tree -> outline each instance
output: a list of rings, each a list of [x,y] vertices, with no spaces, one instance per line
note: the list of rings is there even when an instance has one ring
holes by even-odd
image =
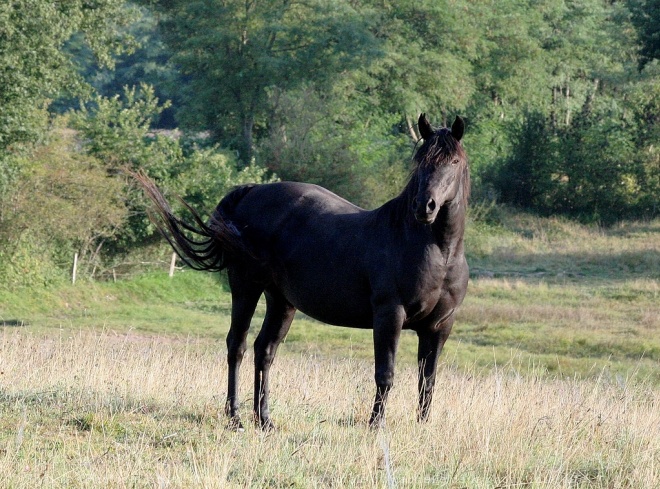
[[[477,55],[480,38],[474,12],[480,7],[467,0],[424,0],[387,2],[382,0],[365,1],[375,13],[374,35],[382,42],[384,55],[359,71],[355,85],[358,92],[367,96],[367,105],[380,111],[386,111],[404,118],[409,129],[421,111],[436,114],[437,119],[447,119],[458,111],[466,108],[475,91],[473,63]]]
[[[655,59],[660,59],[660,0],[629,0],[629,7],[632,15],[631,19],[636,29],[640,45],[639,50],[639,69],[643,69],[646,64]]]
[[[40,145],[29,152],[21,159],[21,173],[13,185],[11,194],[5,197],[0,223],[0,283],[8,285],[43,285],[63,277],[63,270],[68,269],[74,250],[80,253],[81,263],[88,265],[90,271],[97,262],[99,246],[105,239],[111,238],[124,223],[127,217],[126,209],[122,204],[123,190],[121,182],[108,176],[107,171],[102,162],[91,156],[79,153],[76,149],[79,143],[76,139],[75,132],[66,127],[67,118],[56,118],[50,133],[48,144]]]
[[[124,27],[125,35],[133,39],[136,45],[134,49],[113,57],[113,66],[101,66],[82,34],[76,34],[65,44],[64,49],[73,59],[86,83],[98,94],[108,98],[123,93],[125,87],[132,87],[146,84],[152,87],[158,99],[172,101],[172,107],[165,108],[154,122],[152,127],[174,129],[176,125],[173,106],[179,106],[178,86],[180,81],[178,70],[169,62],[170,54],[162,40],[157,27],[157,21],[152,11],[145,6],[138,6],[135,10],[135,20],[129,25]],[[52,103],[51,109],[62,113],[79,107],[80,103],[77,96],[59,98]]]
[[[183,125],[196,130],[210,130],[214,140],[237,149],[244,166],[252,160],[255,144],[255,130],[266,128],[269,111],[267,90],[272,87],[282,90],[291,90],[310,80],[330,85],[333,78],[344,71],[369,62],[374,53],[375,44],[368,28],[368,22],[345,0],[318,1],[276,0],[161,0],[154,3],[160,13],[164,40],[173,52],[173,60],[188,81],[184,86],[184,103],[180,116]]]
[[[133,250],[152,243],[156,237],[155,230],[145,212],[143,194],[126,175],[125,169],[145,171],[167,191],[175,192],[198,209],[213,209],[222,195],[234,185],[250,182],[260,182],[269,180],[264,169],[248,166],[238,172],[233,154],[215,148],[199,149],[194,145],[182,140],[179,135],[166,135],[151,132],[151,124],[170,103],[160,103],[155,96],[153,87],[143,85],[138,88],[125,88],[123,96],[117,95],[111,97],[95,96],[90,107],[85,106],[71,115],[72,125],[79,133],[82,141],[81,151],[103,164],[106,173],[116,185],[118,181],[121,189],[117,201],[127,217],[122,226],[116,228],[111,238],[105,241],[110,255],[123,256]]]

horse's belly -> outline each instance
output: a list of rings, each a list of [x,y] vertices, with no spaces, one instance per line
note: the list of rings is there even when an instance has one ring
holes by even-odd
[[[337,309],[333,310],[314,308],[313,305],[311,309],[303,304],[302,306],[296,306],[298,310],[310,317],[329,325],[341,326],[364,329],[372,329],[372,317],[369,311],[361,311],[357,313],[355,311],[349,312],[345,310]]]
[[[358,301],[353,297],[347,297],[336,291],[321,290],[316,292],[310,291],[293,292],[289,291],[284,292],[292,304],[303,313],[317,320],[328,324],[359,328],[372,328],[372,313],[369,301]]]
[[[334,325],[361,328],[372,328],[372,310],[368,287],[364,287],[354,273],[345,272],[339,276],[329,273],[311,273],[289,273],[284,275],[279,282],[278,286],[292,305],[305,314],[319,321]]]

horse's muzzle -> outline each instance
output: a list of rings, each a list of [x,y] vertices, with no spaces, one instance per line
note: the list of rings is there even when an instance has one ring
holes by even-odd
[[[426,224],[432,224],[436,218],[437,210],[437,206],[436,201],[432,198],[427,198],[425,203],[421,202],[416,199],[415,200],[413,208],[415,218],[419,223]]]
[[[433,215],[425,215],[427,214],[421,215],[415,213],[415,218],[419,223],[428,225],[432,224],[435,220],[435,216]]]

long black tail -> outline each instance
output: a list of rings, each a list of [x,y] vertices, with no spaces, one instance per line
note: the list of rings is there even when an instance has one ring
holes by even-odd
[[[227,259],[232,256],[245,251],[239,232],[232,224],[225,222],[216,211],[207,224],[191,206],[177,196],[178,200],[182,203],[192,216],[194,224],[187,223],[174,215],[168,203],[159,189],[153,181],[142,172],[131,173],[154,205],[154,209],[149,210],[149,215],[153,223],[179,256],[187,265],[196,270],[213,271],[219,271],[227,267]]]

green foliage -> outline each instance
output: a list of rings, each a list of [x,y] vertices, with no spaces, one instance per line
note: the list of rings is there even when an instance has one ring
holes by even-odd
[[[12,289],[27,287],[34,287],[39,288],[60,283],[64,280],[65,276],[63,269],[58,267],[53,256],[54,250],[41,240],[25,231],[12,239],[8,247],[7,242],[0,250],[0,282],[5,288]]]
[[[173,65],[168,62],[169,54],[162,41],[157,28],[157,21],[152,11],[144,6],[136,9],[136,21],[125,28],[126,34],[132,38],[137,45],[132,51],[123,53],[114,59],[113,67],[105,67],[100,65],[81,35],[74,36],[66,43],[65,50],[76,59],[81,74],[97,93],[107,98],[111,98],[117,94],[122,94],[126,86],[130,87],[145,84],[152,86],[156,97],[161,100],[172,100],[180,105],[179,88],[179,74]],[[176,124],[174,120],[173,109],[164,107],[157,117],[156,127],[174,128]],[[77,99],[60,99],[54,105],[61,111],[78,107]]]
[[[51,133],[49,143],[34,150],[20,164],[21,170],[14,179],[11,193],[2,199],[4,204],[0,226],[0,252],[3,256],[0,267],[7,285],[32,285],[36,283],[47,283],[62,275],[61,270],[68,269],[75,249],[92,267],[96,258],[98,243],[112,236],[117,228],[121,226],[126,217],[125,210],[120,206],[121,188],[114,179],[109,178],[106,171],[98,160],[74,151],[77,144],[74,132],[65,127],[66,119],[58,119]]]
[[[189,144],[181,138],[180,133],[167,134],[150,131],[151,123],[170,103],[160,104],[152,87],[144,85],[139,88],[125,88],[123,98],[118,95],[109,98],[97,95],[93,100],[92,108],[84,107],[72,115],[73,125],[81,132],[84,152],[103,162],[106,169],[122,186],[122,206],[128,216],[127,225],[118,228],[112,240],[107,244],[112,254],[125,255],[133,248],[149,244],[158,236],[145,211],[145,201],[141,191],[127,178],[124,170],[143,170],[156,180],[164,190],[178,194],[201,211],[211,211],[225,192],[234,186],[242,183],[269,181],[272,177],[266,176],[266,170],[250,165],[238,171],[235,159],[228,152],[213,148],[200,149],[193,143]]]
[[[128,216],[127,225],[119,228],[113,240],[107,245],[115,252],[126,252],[128,247],[143,242],[153,234],[153,230],[146,215],[141,210],[141,196],[137,190],[132,188],[129,181],[124,174],[123,169],[149,168],[162,175],[167,175],[167,167],[170,163],[175,164],[183,158],[181,148],[175,140],[165,137],[149,137],[150,123],[163,109],[150,87],[144,86],[139,89],[125,87],[123,99],[118,94],[110,98],[96,96],[92,101],[92,108],[83,107],[72,115],[72,124],[81,134],[84,152],[100,160],[106,169],[121,185],[121,204]]]
[[[6,285],[47,283],[68,273],[74,251],[79,253],[79,277],[92,276],[120,262],[126,254],[155,241],[158,235],[145,214],[143,195],[133,184],[124,169],[141,169],[148,172],[168,191],[178,193],[201,210],[212,210],[222,195],[234,185],[272,180],[266,170],[250,165],[238,171],[233,155],[214,148],[200,149],[175,135],[154,134],[150,129],[151,122],[167,105],[158,102],[151,87],[125,89],[124,97],[95,97],[90,106],[56,120],[50,133],[48,143],[37,147],[23,156],[4,160],[8,171],[3,173],[2,185],[11,191],[0,197],[0,252],[3,258],[0,272]]]
[[[78,76],[73,62],[61,48],[75,32],[81,32],[100,62],[106,65],[113,65],[113,55],[124,49],[127,40],[121,35],[119,28],[129,22],[132,17],[131,11],[124,8],[124,0],[100,0],[91,4],[82,0],[62,2],[46,2],[31,0],[3,1],[0,7],[0,161],[10,152],[15,151],[18,144],[35,142],[44,134],[48,121],[44,109],[49,105],[49,98],[64,92],[79,95],[86,93],[83,80]]]
[[[139,89],[135,87],[124,87],[123,97],[118,94],[111,97],[95,96],[91,102],[91,108],[84,106],[73,114],[72,125],[80,131],[85,141],[85,151],[101,159],[110,170],[116,172],[125,167],[134,169],[148,167],[161,168],[167,165],[168,160],[175,164],[182,156],[181,148],[174,139],[160,136],[154,136],[150,131],[152,121],[165,109],[169,106],[169,102],[161,104],[155,96],[153,88],[143,84]]]
[[[376,19],[373,29],[375,36],[382,44],[383,56],[359,70],[356,88],[367,93],[357,95],[368,95],[371,108],[415,118],[421,110],[434,114],[437,121],[442,122],[456,111],[466,108],[476,88],[472,71],[472,63],[477,55],[479,38],[473,11],[479,8],[466,1],[423,0],[414,2],[365,2],[365,12],[372,12]]]
[[[655,149],[658,128],[656,124],[643,126],[650,109],[659,110],[657,88],[645,83],[643,90],[656,89],[656,94],[645,92],[646,106],[635,99],[641,95],[640,88],[634,89],[632,103],[623,107],[614,100],[602,98],[576,117],[572,125],[553,129],[551,122],[538,113],[529,114],[517,129],[513,139],[517,140],[510,157],[500,166],[494,169],[492,179],[502,200],[523,207],[532,208],[545,214],[560,213],[574,216],[586,221],[596,221],[610,224],[618,220],[639,216],[652,216],[656,211],[660,167]]]
[[[271,96],[274,109],[269,125],[269,134],[260,143],[257,159],[266,163],[270,169],[283,179],[319,184],[358,204],[367,207],[382,203],[399,192],[409,170],[406,162],[411,155],[407,137],[392,129],[398,121],[398,117],[362,119],[359,113],[351,112],[343,103],[343,91],[339,89],[329,93],[322,93],[312,85],[293,91],[286,92],[272,91]]]
[[[653,60],[660,60],[660,3],[656,0],[628,0],[632,16],[632,21],[636,28],[638,38],[640,43],[639,54],[640,54],[639,65],[640,69]]]
[[[196,208],[210,213],[215,207],[223,196],[236,186],[251,183],[264,183],[276,181],[277,177],[273,176],[267,169],[254,165],[245,166],[239,169],[235,158],[232,153],[213,148],[197,149],[189,152],[170,185],[171,189],[183,196],[185,200]]]

